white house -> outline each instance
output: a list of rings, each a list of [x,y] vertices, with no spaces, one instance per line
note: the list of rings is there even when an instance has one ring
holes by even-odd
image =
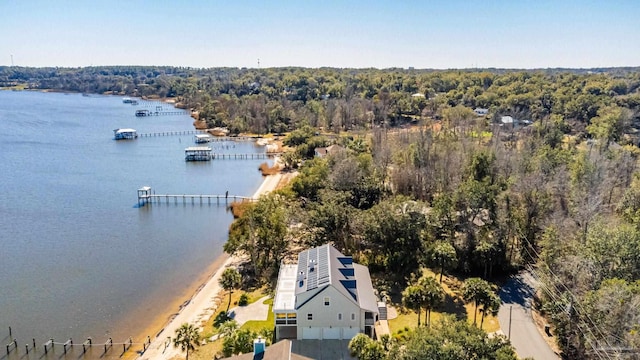
[[[275,315],[276,339],[350,339],[360,332],[375,337],[375,325],[379,318],[380,311],[386,312],[377,306],[385,307],[382,303],[378,304],[373,288],[368,267],[354,263],[352,257],[345,256],[329,244],[303,251],[298,256],[298,264],[281,265],[273,308]]]

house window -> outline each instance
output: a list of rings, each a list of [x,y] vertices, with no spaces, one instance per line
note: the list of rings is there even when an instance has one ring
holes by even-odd
[[[324,304],[325,306],[329,306],[330,304],[330,298],[328,297],[324,297]]]
[[[338,320],[340,320],[341,322],[342,318],[342,313],[338,313],[337,316]]]
[[[309,313],[307,315],[307,319],[309,320],[313,320],[313,314]]]
[[[351,320],[354,321],[355,321],[356,315],[355,313],[351,313]]]

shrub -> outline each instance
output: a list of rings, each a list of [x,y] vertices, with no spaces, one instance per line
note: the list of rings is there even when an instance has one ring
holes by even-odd
[[[243,293],[240,297],[239,302],[238,300],[238,305],[240,306],[244,306],[248,305],[248,295],[245,293]]]

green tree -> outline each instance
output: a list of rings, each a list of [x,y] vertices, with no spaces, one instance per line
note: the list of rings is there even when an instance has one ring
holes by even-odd
[[[234,268],[226,268],[222,274],[219,280],[219,284],[221,285],[224,290],[229,292],[229,300],[226,312],[228,313],[230,307],[232,294],[233,290],[239,288],[242,282],[242,277],[240,273]]]
[[[173,340],[174,347],[180,347],[182,351],[186,351],[186,359],[188,360],[189,352],[195,350],[195,347],[200,345],[200,333],[198,329],[194,326],[192,324],[184,323],[176,330]]]
[[[499,296],[492,292],[486,298],[482,300],[481,305],[482,305],[481,314],[482,312],[481,318],[481,322],[480,327],[482,330],[484,321],[486,315],[497,316],[501,302]]]
[[[425,277],[419,280],[419,286],[423,294],[422,299],[422,305],[425,309],[425,322],[428,328],[431,324],[430,318],[431,310],[441,305],[444,301],[445,293],[441,285],[435,278],[431,277]]]
[[[464,281],[462,288],[462,295],[466,302],[474,302],[474,319],[473,324],[476,325],[478,307],[485,302],[489,298],[492,293],[491,287],[489,283],[483,279],[477,278],[469,278]]]
[[[514,351],[506,337],[499,335],[489,337],[485,332],[463,320],[458,322],[453,316],[445,316],[441,321],[437,322],[431,327],[421,327],[412,332],[404,345],[392,347],[387,356],[388,359],[409,360],[435,359],[442,360],[473,360],[482,359],[513,360],[517,359]]]
[[[433,246],[431,251],[432,257],[431,255],[432,260],[440,269],[439,282],[442,283],[442,279],[443,273],[445,269],[450,269],[454,268],[457,264],[457,255],[454,247],[447,241],[437,241]]]
[[[600,145],[601,149],[606,149],[612,141],[617,141],[622,134],[627,124],[629,117],[623,109],[617,106],[608,106],[599,109],[596,117],[592,118],[590,123],[587,127],[587,132],[600,141],[602,141]]]
[[[279,267],[287,249],[288,243],[286,236],[288,231],[287,224],[288,218],[284,198],[277,194],[271,193],[262,197],[248,208],[241,217],[232,223],[228,240],[224,247],[225,252],[232,254],[248,254],[250,259],[249,270],[253,271],[259,281],[264,281],[277,274]]]

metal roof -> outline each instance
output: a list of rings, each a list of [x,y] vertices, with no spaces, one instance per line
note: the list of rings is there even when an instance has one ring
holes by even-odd
[[[116,134],[121,133],[125,133],[134,132],[135,134],[136,130],[135,129],[127,128],[121,128],[123,129],[118,129],[114,132],[116,132]]]
[[[292,267],[297,267],[293,274],[294,296],[310,291],[319,291],[327,286],[331,285],[346,297],[362,308],[377,313],[376,299],[369,272],[367,267],[354,263],[352,257],[345,256],[331,245],[327,244],[322,246],[306,250],[298,254],[298,265],[286,265],[288,273]],[[281,287],[280,281],[283,276],[283,267],[280,272],[278,283],[277,298]],[[288,287],[282,284],[283,289]],[[276,308],[274,304],[274,312]]]

